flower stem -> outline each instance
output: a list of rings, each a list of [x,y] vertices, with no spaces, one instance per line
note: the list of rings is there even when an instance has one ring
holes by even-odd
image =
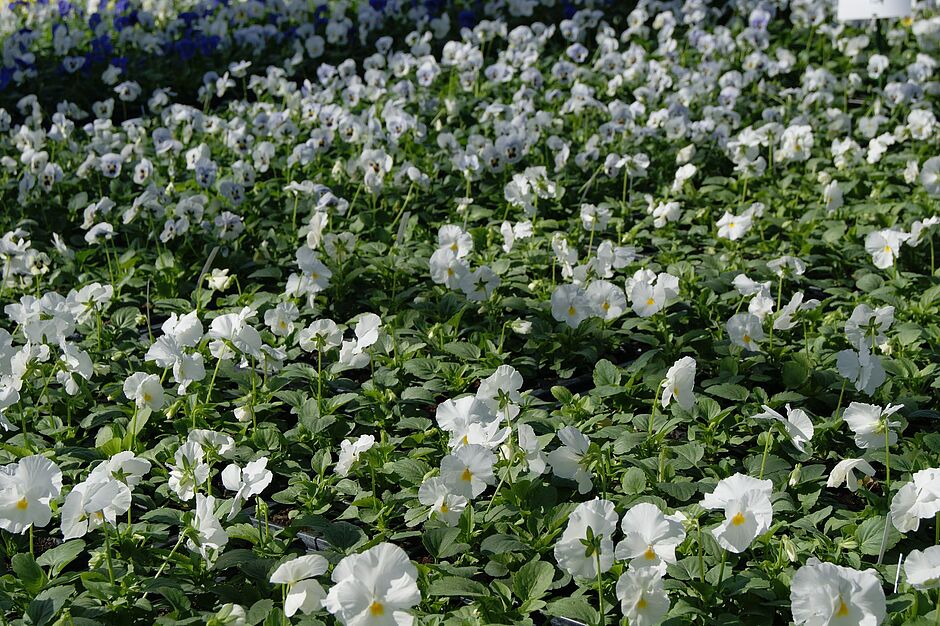
[[[597,575],[597,585],[599,609],[599,622],[600,626],[605,626],[606,622],[603,593],[603,592],[600,557],[600,551],[599,549],[594,552]]]
[[[323,346],[318,346],[317,351],[318,356],[317,359],[317,396],[318,416],[321,414],[323,409],[322,404],[322,358]]]
[[[110,585],[114,585],[114,577],[111,553],[111,547],[110,534],[108,530],[108,523],[106,522],[102,525],[102,529],[105,535],[105,552],[106,562],[109,578]]]
[[[884,418],[885,442],[885,469],[886,473],[885,482],[886,516],[881,546],[876,564],[881,565],[886,548],[888,528],[889,528],[889,522],[887,518],[887,514],[890,510],[891,502],[890,460],[890,446],[889,442],[890,428],[887,423],[887,418]]]
[[[29,438],[26,420],[26,413],[23,407],[20,407],[21,427],[22,432],[24,440],[24,444],[27,450],[31,453],[33,452],[32,446]]]
[[[181,532],[177,542],[171,550],[169,554],[166,556],[154,577],[154,580],[160,577],[167,564],[176,552],[185,537],[184,533]]]
[[[661,386],[657,386],[656,392],[654,398],[649,419],[648,430],[648,439],[653,437],[654,422],[655,412],[657,405],[659,401],[660,392],[662,388]]]
[[[723,577],[727,555],[727,550],[722,549],[722,553],[721,558],[719,570],[718,580],[716,584],[716,590],[720,590],[720,586],[723,579]]]
[[[132,452],[135,451],[136,443],[136,422],[139,410],[139,407],[135,404],[134,412],[130,424],[130,449]]]
[[[221,356],[217,359],[217,363],[210,381],[209,387],[206,394],[205,404],[209,403],[217,375],[219,371],[222,359]],[[193,426],[195,429],[195,413],[193,419]]]
[[[704,559],[702,537],[701,520],[697,519],[696,522],[697,535],[698,551],[698,560],[700,572],[700,579],[702,583],[705,583],[705,578]]]
[[[889,442],[890,428],[887,423],[887,419],[886,418],[885,429],[885,469],[886,473],[885,484],[885,492],[888,504],[890,508],[891,495],[890,494],[891,490],[890,467],[890,446]]]
[[[769,430],[765,434],[766,438],[765,443],[759,475],[759,479],[763,479],[766,461],[768,456],[772,440],[772,436]]]
[[[838,417],[842,402],[847,382],[847,379],[844,379],[841,388],[839,397],[834,415],[836,417]]]
[[[508,474],[510,470],[509,466],[507,466],[496,487],[494,491],[484,512],[483,517],[485,519],[491,508],[494,502],[494,500],[500,489],[504,483]],[[511,460],[510,463],[511,466]]]

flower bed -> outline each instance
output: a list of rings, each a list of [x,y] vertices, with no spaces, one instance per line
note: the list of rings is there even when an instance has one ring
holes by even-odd
[[[5,9],[0,24],[4,45],[0,122],[0,433],[0,529],[5,557],[0,599],[4,621],[17,624],[704,624],[928,624],[940,619],[940,433],[940,277],[934,252],[940,215],[940,169],[937,66],[940,14],[921,2],[910,19],[838,23],[831,2],[706,2],[618,4],[421,3],[120,3],[97,7],[30,3]]]

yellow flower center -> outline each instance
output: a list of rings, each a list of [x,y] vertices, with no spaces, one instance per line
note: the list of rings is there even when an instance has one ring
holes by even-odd
[[[646,302],[647,306],[652,306],[655,304],[655,300],[651,297],[649,298],[648,298]]]
[[[645,597],[641,597],[637,603],[636,604],[636,609],[641,610],[645,609],[647,607],[648,603]]]
[[[448,276],[452,276],[454,275],[454,271],[452,268],[448,267],[447,270],[447,274]]]
[[[143,395],[143,399],[146,403],[150,403],[153,399],[151,394],[146,392]]]
[[[655,551],[652,546],[648,546],[647,550],[644,553],[644,558],[651,561],[656,559],[657,555]]]
[[[384,615],[385,611],[383,604],[377,601],[373,601],[369,608],[371,615],[376,616],[380,616]]]
[[[745,521],[745,517],[742,512],[737,512],[733,517],[731,521],[734,526],[738,526],[742,525]]]
[[[605,301],[602,305],[602,308],[605,312],[609,310],[610,308],[610,303]]]
[[[574,306],[569,306],[568,310],[567,312],[569,316],[575,316],[577,312]]]
[[[470,481],[472,478],[472,473],[469,469],[465,469],[462,474],[461,476],[461,480],[466,481]]]
[[[440,506],[439,511],[440,509],[440,512],[445,514],[449,512],[449,507],[446,502],[443,502]]]
[[[884,251],[890,253],[892,249],[891,248],[889,245],[885,245],[884,247]]]
[[[468,445],[469,443],[468,439],[468,435],[465,434],[462,438],[462,442],[464,445]]]
[[[751,338],[749,334],[745,334],[743,337],[743,341],[746,345],[747,344],[751,342]]]
[[[735,227],[735,222],[730,222],[729,224],[729,228],[732,229]]]
[[[673,396],[677,397],[679,394],[680,393],[679,390],[678,386],[674,386],[673,389]]]
[[[844,601],[840,595],[839,600],[839,606],[836,612],[836,617],[847,617],[849,614],[849,609]]]
[[[22,497],[16,504],[16,508],[20,510],[25,510],[27,509],[29,505],[28,501],[26,497]]]
[[[459,249],[457,242],[455,242],[451,244],[450,249],[455,253],[457,253]]]
[[[314,280],[318,280],[320,276],[317,272],[311,272],[311,278]]]

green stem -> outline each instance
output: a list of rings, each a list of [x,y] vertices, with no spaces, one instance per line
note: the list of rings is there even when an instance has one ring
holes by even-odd
[[[648,439],[652,438],[653,434],[654,424],[655,411],[659,400],[660,394],[662,388],[661,385],[657,385],[656,391],[653,402],[649,419],[648,428]]]
[[[696,522],[697,535],[698,551],[698,560],[700,572],[700,579],[702,583],[705,583],[704,554],[703,549],[702,536],[701,521],[697,519]]]
[[[594,552],[597,574],[597,585],[599,609],[599,622],[600,626],[605,626],[606,620],[603,592],[600,558],[600,551],[599,549]]]
[[[768,456],[772,440],[772,436],[769,430],[765,434],[766,438],[765,443],[759,475],[759,479],[763,479],[766,461]]]
[[[890,506],[890,494],[891,490],[890,469],[890,446],[889,442],[890,428],[887,423],[887,418],[885,418],[885,424],[884,428],[885,432],[885,462],[886,476],[885,480],[886,488],[886,493],[888,500],[889,508]]]
[[[930,252],[931,266],[931,276],[933,276],[935,272],[935,264],[934,247],[933,236],[931,235],[928,239]]]
[[[130,424],[130,449],[132,452],[135,451],[136,443],[136,422],[139,410],[139,408],[135,401],[135,406],[133,415]],[[128,514],[130,511],[128,509]]]
[[[323,346],[318,346],[317,353],[318,351],[317,370],[317,399],[318,413],[322,414],[322,351]]]
[[[627,189],[628,177],[628,171],[627,167],[623,168],[622,193],[622,204],[624,209],[626,206]]]
[[[26,416],[24,407],[20,407],[21,427],[23,434],[25,447],[30,453],[34,453],[33,452],[32,446],[29,438],[27,429],[26,424]]]
[[[108,523],[106,522],[102,525],[102,529],[105,535],[105,550],[106,562],[109,578],[110,585],[114,585],[114,577],[111,553],[111,547],[110,534],[108,530]]]
[[[722,582],[725,566],[727,555],[727,550],[722,549],[722,553],[721,558],[719,571],[718,580],[716,584],[716,590],[720,590],[720,586]]]
[[[778,280],[778,284],[776,308],[773,315],[771,315],[771,323],[769,333],[769,351],[773,351],[774,339],[774,333],[773,318],[779,313],[781,304],[782,294],[782,284],[783,276],[781,275]]]
[[[296,233],[297,228],[296,227],[296,221],[297,211],[299,199],[299,193],[295,192],[293,207],[292,214],[292,232]]]
[[[509,468],[508,465],[495,489],[484,512],[483,517],[485,519],[491,508],[493,504],[495,497],[504,483],[507,475],[509,474]]]
[[[214,369],[213,375],[211,379],[209,387],[206,394],[205,404],[209,403],[217,375],[219,371],[222,359],[221,360],[221,356],[217,361],[216,367]],[[195,412],[193,418],[193,426],[195,429]]]
[[[834,415],[835,417],[839,417],[839,410],[840,410],[847,382],[847,379],[844,379],[841,388],[839,397]]]
[[[185,534],[181,532],[179,536],[178,540],[170,552],[164,559],[161,565],[155,575],[154,580],[160,577],[170,559],[171,559],[178,549],[185,537]]]
[[[256,396],[256,362],[253,356],[250,362],[251,368],[250,372],[251,386],[251,398],[250,403],[252,418],[253,416],[252,423],[253,427],[252,432],[254,433],[256,426],[256,421],[254,417],[255,413],[255,406],[257,401]]]
[[[595,233],[596,221],[596,217],[592,222],[591,230],[590,232],[588,249],[587,254],[587,259],[590,260],[592,256],[593,248],[593,241]]]
[[[259,507],[263,513],[264,525],[264,531],[262,548],[266,547],[267,544],[270,537],[270,530],[267,506],[264,504],[259,495],[256,500],[256,511]]]
[[[890,459],[890,447],[889,442],[890,428],[887,423],[887,417],[885,417],[883,425],[885,432],[885,472],[886,470],[885,485],[886,511],[890,511],[891,501]],[[889,525],[886,518],[879,555],[876,564],[881,565],[886,548],[887,540],[887,536]]]

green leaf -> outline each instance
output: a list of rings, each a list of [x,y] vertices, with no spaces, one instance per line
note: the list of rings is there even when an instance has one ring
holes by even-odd
[[[472,344],[465,342],[451,342],[443,346],[444,351],[461,359],[467,361],[475,361],[479,359],[481,355],[481,351],[480,348]]]
[[[670,451],[674,453],[679,457],[679,461],[675,465],[676,469],[688,469],[696,466],[703,457],[705,450],[703,446],[695,442],[692,442],[671,448]]]
[[[593,379],[595,387],[614,386],[619,386],[621,379],[621,372],[615,365],[608,360],[604,359],[596,363],[593,374]]]
[[[173,611],[179,615],[186,613],[191,608],[191,602],[189,597],[179,588],[167,584],[162,586],[151,588],[150,591],[161,595],[169,602],[173,609]]]
[[[331,545],[340,549],[351,549],[365,542],[367,538],[364,532],[356,526],[347,522],[340,521],[331,524],[324,529],[324,539]]]
[[[137,411],[137,415],[132,415],[130,419],[127,423],[127,433],[124,437],[124,446],[129,448],[131,444],[131,433],[138,436],[150,420],[150,415],[152,412],[149,407],[145,407]]]
[[[528,550],[528,546],[511,536],[502,534],[493,534],[485,538],[480,545],[480,550],[493,554],[505,554],[517,552],[524,552]]]
[[[124,450],[125,448],[122,438],[112,437],[98,446],[98,449],[108,457],[112,456]]]
[[[280,611],[272,611],[265,617],[264,626],[289,626],[290,623],[284,614]]]
[[[585,624],[597,624],[599,620],[598,612],[592,607],[582,598],[564,598],[550,603],[546,608],[545,613],[551,616],[564,618],[581,622]]]
[[[263,599],[254,603],[249,610],[247,614],[247,623],[252,626],[262,621],[267,615],[273,611],[274,602],[269,599]]]
[[[25,553],[19,553],[14,555],[11,561],[11,566],[19,582],[30,594],[35,595],[40,591],[47,581],[46,576],[31,554]]]
[[[435,596],[483,597],[489,595],[487,588],[482,584],[471,579],[454,576],[449,576],[433,581],[429,587],[428,595]]]
[[[279,449],[281,434],[276,427],[269,424],[259,424],[251,436],[251,440],[259,449],[266,450],[274,450]]]
[[[923,441],[926,446],[933,452],[940,452],[940,433],[930,433],[925,435],[924,436]]]
[[[638,445],[642,443],[648,439],[648,434],[644,432],[624,432],[613,442],[614,454],[620,456],[628,453]]]
[[[787,388],[794,389],[798,389],[808,380],[810,373],[810,369],[803,364],[795,360],[791,360],[784,363],[782,367],[782,381]]]
[[[253,561],[258,559],[252,550],[244,549],[226,550],[216,561],[214,567],[217,571],[221,571],[230,567],[236,566]]]
[[[882,548],[882,544],[884,540],[884,551],[886,552],[895,546],[901,539],[901,535],[893,525],[887,522],[886,516],[877,516],[866,520],[859,525],[855,533],[855,538],[859,545],[859,549],[862,554],[870,556],[880,555]],[[885,529],[887,523],[887,536],[885,536]]]
[[[444,527],[427,530],[422,537],[422,542],[432,556],[439,559],[444,558],[450,548],[455,542],[460,533],[459,528],[453,527]]]
[[[561,403],[566,404],[570,403],[573,398],[573,394],[566,388],[562,386],[553,386],[550,390],[553,397]]]
[[[301,423],[306,430],[311,434],[317,434],[325,430],[337,421],[336,417],[328,416],[323,416],[319,417],[301,417]]]
[[[696,493],[697,489],[696,483],[688,482],[661,482],[656,484],[656,488],[671,497],[683,502],[687,501]]]
[[[429,403],[434,403],[434,397],[431,392],[424,388],[415,386],[404,389],[401,395],[401,399],[404,401],[417,401]]]
[[[555,569],[552,564],[541,561],[532,561],[522,566],[517,572],[512,575],[512,588],[514,593],[524,604],[542,598],[552,584]]]
[[[62,608],[66,602],[75,592],[74,586],[57,586],[43,591],[36,596],[30,603],[26,611],[26,615],[29,619],[29,623],[35,626],[43,626],[51,621]]]
[[[86,543],[80,539],[73,539],[48,550],[39,556],[36,561],[39,566],[50,567],[50,576],[53,578],[57,576],[62,569],[77,557],[84,550]]]
[[[639,468],[635,467],[630,467],[625,473],[622,480],[623,491],[627,495],[638,495],[643,493],[646,489],[647,485],[647,481],[645,473]]]
[[[876,274],[869,273],[871,274],[865,274],[856,281],[856,286],[861,290],[865,292],[871,292],[880,287],[884,284],[884,280]]]
[[[705,390],[708,394],[725,399],[733,401],[743,401],[748,398],[749,394],[747,389],[739,385],[727,383],[710,386]]]
[[[424,475],[428,472],[429,467],[426,463],[412,458],[404,457],[392,462],[387,463],[381,468],[384,474],[396,477],[403,483],[409,485],[418,485],[423,481]]]

